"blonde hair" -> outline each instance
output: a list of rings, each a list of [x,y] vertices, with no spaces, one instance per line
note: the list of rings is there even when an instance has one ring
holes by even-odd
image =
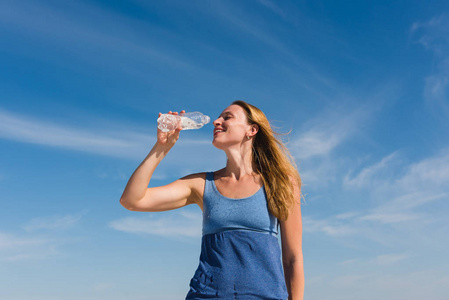
[[[253,144],[252,162],[256,168],[256,172],[261,176],[267,195],[268,207],[271,213],[277,218],[282,221],[287,220],[290,210],[295,205],[294,185],[301,187],[301,179],[294,161],[290,153],[281,140],[275,137],[275,135],[281,135],[273,131],[269,122],[265,115],[261,110],[254,106],[241,100],[237,100],[232,103],[243,108],[247,117],[248,123],[258,125],[259,129],[254,139]]]

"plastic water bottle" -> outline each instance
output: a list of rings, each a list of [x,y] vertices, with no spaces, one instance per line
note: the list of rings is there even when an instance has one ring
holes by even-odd
[[[186,113],[178,115],[162,114],[157,120],[159,129],[164,132],[168,132],[173,130],[177,128],[180,123],[183,130],[194,129],[198,129],[202,127],[206,124],[210,122],[210,117],[199,112],[189,112],[191,113]]]

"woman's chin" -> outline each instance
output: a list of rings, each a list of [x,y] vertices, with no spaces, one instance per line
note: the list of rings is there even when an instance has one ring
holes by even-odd
[[[222,145],[223,147],[222,143],[216,141],[215,137],[212,141],[212,145],[219,149],[222,149]]]
[[[224,149],[229,147],[230,146],[229,143],[225,143],[216,138],[215,137],[212,141],[213,147],[214,145],[217,149],[224,150]]]
[[[237,147],[238,148],[240,148],[240,144],[239,141],[234,141],[228,140],[225,142],[218,140],[220,139],[214,138],[212,141],[213,147],[214,145],[217,149],[224,150]]]

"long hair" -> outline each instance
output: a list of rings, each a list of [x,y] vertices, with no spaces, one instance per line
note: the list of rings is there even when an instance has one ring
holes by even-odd
[[[261,176],[267,195],[268,208],[275,217],[282,221],[287,220],[290,209],[294,206],[295,202],[294,197],[294,183],[301,187],[301,179],[294,161],[290,153],[282,141],[274,136],[279,134],[273,131],[269,122],[265,115],[261,110],[254,106],[241,100],[237,100],[232,103],[243,108],[247,117],[248,123],[258,125],[259,129],[253,142],[252,161],[257,173]]]

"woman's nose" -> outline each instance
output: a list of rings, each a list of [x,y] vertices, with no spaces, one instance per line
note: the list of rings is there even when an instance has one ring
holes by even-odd
[[[214,121],[213,122],[214,127],[217,127],[220,123],[221,125],[221,123],[220,119],[222,118],[218,118]]]

